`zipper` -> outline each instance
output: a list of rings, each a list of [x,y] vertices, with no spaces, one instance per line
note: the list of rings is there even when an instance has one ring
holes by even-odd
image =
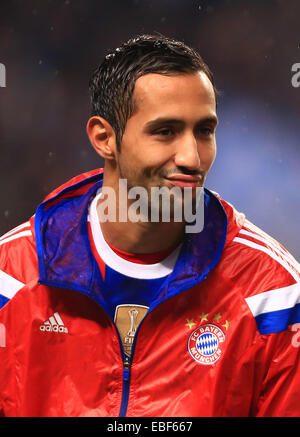
[[[145,319],[153,309],[149,309],[147,313],[140,323],[135,333],[131,349],[131,353],[130,357],[124,353],[124,351],[120,335],[116,326],[115,327],[118,334],[120,345],[121,351],[123,358],[123,381],[122,398],[120,410],[119,417],[124,417],[126,416],[129,399],[130,390],[130,386],[131,366],[135,349],[136,339],[137,341],[137,335],[139,331],[141,326]]]
[[[83,295],[87,296],[102,308],[112,322],[118,337],[119,341],[120,350],[122,358],[123,364],[123,379],[122,396],[119,417],[125,417],[127,412],[128,404],[129,400],[130,388],[131,366],[134,353],[138,333],[144,321],[148,316],[158,305],[157,302],[151,309],[151,305],[145,316],[141,321],[135,333],[131,349],[131,353],[130,357],[125,354],[123,347],[122,341],[118,329],[113,320],[109,316],[106,309],[97,300],[86,294],[85,290],[80,290],[72,288],[65,285],[65,283],[63,287],[59,284],[53,283],[39,279],[39,284],[43,285],[57,288],[61,288],[77,292],[81,292]]]
[[[125,417],[126,415],[129,398],[130,386],[130,380],[131,362],[130,358],[122,351],[125,356],[123,360],[123,381],[122,398],[119,416],[121,417]]]
[[[119,342],[120,350],[122,358],[123,364],[123,380],[122,397],[119,416],[125,418],[127,409],[129,397],[130,387],[130,379],[131,361],[130,357],[125,354],[123,347],[122,341],[117,327],[113,320],[110,318],[105,307],[95,299],[90,296],[88,296],[84,290],[77,290],[71,287],[64,285],[64,288],[60,285],[55,283],[51,283],[51,281],[46,281],[39,279],[38,283],[42,285],[58,288],[63,288],[63,289],[81,293],[86,296],[98,305],[99,305],[101,309],[105,312],[112,323],[116,332]]]

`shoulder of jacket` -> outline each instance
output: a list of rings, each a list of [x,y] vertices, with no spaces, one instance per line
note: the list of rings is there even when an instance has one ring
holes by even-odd
[[[34,216],[28,221],[23,223],[0,237],[0,303],[7,300],[11,299],[17,291],[19,291],[27,283],[38,277],[38,264],[35,246],[34,227]]]
[[[230,243],[236,235],[237,235],[244,224],[246,219],[245,214],[239,211],[229,202],[223,199],[220,194],[214,191],[210,190],[211,193],[218,199],[222,206],[226,214],[228,222],[227,228],[226,245]]]
[[[244,267],[251,264],[255,265],[257,274],[265,275],[272,270],[272,275],[269,275],[270,279],[277,275],[281,275],[284,276],[284,281],[297,282],[300,280],[300,265],[289,251],[281,244],[278,241],[246,219],[242,227],[232,241],[230,246],[235,253],[238,252],[239,256],[237,259]]]
[[[238,233],[227,247],[223,265],[226,274],[239,289],[257,323],[260,334],[266,334],[280,332],[287,329],[288,325],[300,322],[300,266],[296,260],[278,241],[247,220],[245,220],[244,224]]]
[[[222,205],[227,215],[228,221],[228,233],[222,259],[222,264],[223,272],[233,280],[242,285],[243,294],[247,297],[267,290],[273,287],[278,287],[292,284],[299,281],[299,264],[287,249],[275,239],[258,227],[252,223],[229,202],[222,199],[218,193],[212,191]]]
[[[104,172],[103,168],[98,168],[96,169],[82,173],[72,178],[58,187],[47,195],[43,201],[46,201],[56,196],[66,189],[71,187],[92,177],[98,175],[102,174]]]

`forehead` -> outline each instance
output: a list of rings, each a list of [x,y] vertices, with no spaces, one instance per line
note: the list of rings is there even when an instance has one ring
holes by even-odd
[[[168,107],[184,107],[188,106],[192,108],[210,108],[215,111],[216,106],[215,93],[212,83],[204,72],[200,71],[192,74],[175,74],[167,75],[151,73],[138,78],[136,82],[133,96],[135,103],[137,112],[156,110]]]

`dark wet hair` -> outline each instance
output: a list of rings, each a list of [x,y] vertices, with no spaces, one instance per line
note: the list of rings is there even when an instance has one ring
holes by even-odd
[[[130,39],[112,52],[106,55],[103,61],[92,74],[89,85],[91,101],[91,116],[100,116],[108,121],[115,131],[118,148],[120,150],[121,142],[125,129],[127,121],[134,113],[135,105],[132,97],[136,80],[147,73],[167,74],[190,74],[202,71],[206,74],[213,86],[217,99],[217,91],[215,87],[212,73],[199,54],[194,49],[179,41],[160,35],[140,35]]]

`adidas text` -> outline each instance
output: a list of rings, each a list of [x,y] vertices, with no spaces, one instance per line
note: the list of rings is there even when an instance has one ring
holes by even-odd
[[[40,328],[41,331],[45,331],[52,332],[50,331],[64,333],[68,333],[68,329],[66,327],[62,326],[41,325]]]
[[[58,312],[54,312],[53,316],[49,317],[49,320],[47,320],[38,328],[42,331],[52,332],[63,333],[68,333],[68,329],[64,324]]]

